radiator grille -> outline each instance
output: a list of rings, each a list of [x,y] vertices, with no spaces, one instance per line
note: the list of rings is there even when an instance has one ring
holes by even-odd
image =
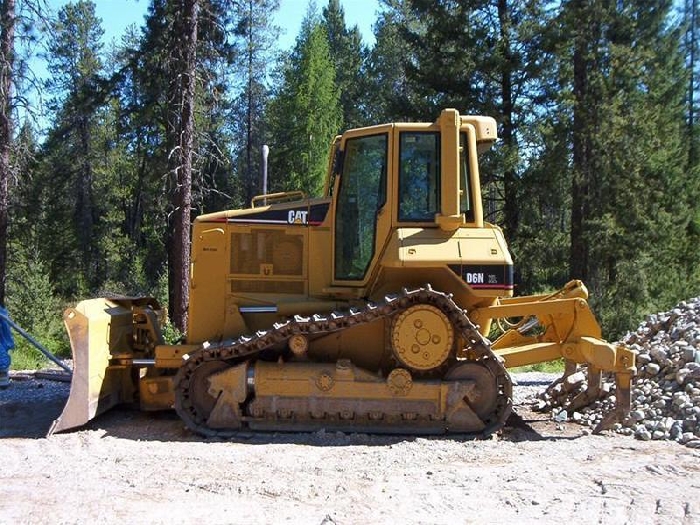
[[[234,274],[263,275],[270,277],[274,275],[281,276],[303,276],[303,235],[290,235],[282,231],[261,229],[246,233],[239,233],[235,232],[231,234],[231,260],[230,273]]]

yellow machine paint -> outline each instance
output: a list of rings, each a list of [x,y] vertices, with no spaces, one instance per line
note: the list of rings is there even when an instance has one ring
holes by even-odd
[[[500,228],[483,220],[478,157],[496,141],[496,122],[490,117],[461,116],[449,108],[433,123],[396,123],[347,131],[332,143],[324,197],[311,199],[298,192],[258,196],[248,209],[216,212],[198,217],[193,224],[189,316],[186,344],[164,345],[158,329],[158,305],[151,299],[88,300],[65,313],[76,365],[70,398],[53,432],[78,426],[118,403],[138,402],[145,411],[174,407],[190,428],[205,435],[229,435],[240,428],[290,430],[329,428],[386,432],[492,432],[502,426],[510,411],[511,382],[506,368],[564,357],[570,374],[578,363],[589,364],[589,390],[574,403],[589,403],[599,392],[601,371],[615,372],[618,385],[618,419],[629,410],[629,390],[635,363],[631,350],[606,343],[588,306],[585,286],[576,280],[550,296],[513,297],[513,263]],[[508,327],[492,344],[487,339],[494,322]]]

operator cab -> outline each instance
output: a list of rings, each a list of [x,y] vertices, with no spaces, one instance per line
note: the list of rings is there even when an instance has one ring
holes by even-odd
[[[456,110],[447,109],[434,124],[411,124],[397,123],[352,130],[335,140],[331,154],[332,164],[326,189],[326,197],[335,197],[334,234],[334,279],[337,283],[365,281],[391,231],[400,228],[438,228],[448,233],[462,227],[484,227],[477,157],[478,152],[488,149],[496,141],[496,122],[490,117],[460,116]]]

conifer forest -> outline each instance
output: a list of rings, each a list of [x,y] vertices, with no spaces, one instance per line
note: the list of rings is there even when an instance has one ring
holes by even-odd
[[[644,316],[700,294],[700,135],[698,131],[700,38],[697,0],[561,0],[381,0],[373,29],[376,42],[367,47],[357,26],[349,27],[339,0],[310,2],[292,50],[280,50],[273,18],[278,0],[147,0],[147,14],[140,26],[132,26],[117,41],[103,43],[104,28],[91,0],[75,0],[52,12],[43,0],[0,0],[0,299],[15,320],[50,349],[66,355],[69,347],[62,325],[62,310],[80,299],[114,294],[154,296],[167,306],[174,328],[184,329],[190,224],[201,213],[245,207],[262,191],[261,147],[270,145],[268,192],[301,190],[314,197],[322,191],[331,139],[345,129],[396,121],[433,122],[444,107],[497,119],[499,142],[481,160],[482,189],[488,221],[502,226],[516,265],[517,295],[552,291],[574,277],[585,281],[606,338],[615,339],[634,329]],[[40,79],[32,68],[41,56],[49,74]]]

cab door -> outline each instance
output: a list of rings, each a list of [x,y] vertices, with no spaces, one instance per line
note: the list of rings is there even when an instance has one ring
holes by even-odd
[[[339,286],[363,287],[367,285],[383,247],[388,238],[391,226],[390,194],[390,169],[393,125],[386,125],[349,132],[343,136],[341,145],[343,156],[342,172],[335,182],[333,253],[333,284]]]

